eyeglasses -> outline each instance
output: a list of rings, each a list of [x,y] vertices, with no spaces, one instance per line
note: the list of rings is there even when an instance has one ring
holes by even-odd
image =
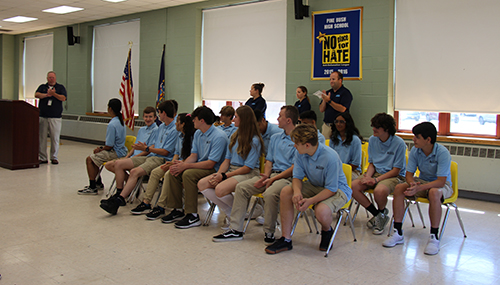
[[[344,120],[334,120],[334,124],[344,124],[347,122]]]

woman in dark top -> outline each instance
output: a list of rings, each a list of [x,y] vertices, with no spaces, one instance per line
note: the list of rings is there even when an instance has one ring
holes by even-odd
[[[253,97],[246,101],[245,105],[249,106],[254,110],[260,110],[264,115],[267,108],[267,105],[265,100],[262,96],[262,91],[264,87],[264,83],[254,83],[251,88],[250,91],[250,95]]]
[[[311,109],[310,100],[308,96],[307,95],[307,88],[304,86],[299,86],[296,91],[296,95],[299,100],[295,102],[295,107],[297,107],[300,115],[303,111],[308,111]]]

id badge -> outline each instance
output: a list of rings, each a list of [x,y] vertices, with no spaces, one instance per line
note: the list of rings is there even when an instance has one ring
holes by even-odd
[[[47,105],[47,106],[51,106],[52,104],[52,99],[49,99]]]

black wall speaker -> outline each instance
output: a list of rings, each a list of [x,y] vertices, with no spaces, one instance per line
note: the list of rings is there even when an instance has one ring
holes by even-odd
[[[309,6],[307,6],[303,5],[303,0],[294,0],[295,15],[295,19],[300,20],[304,18],[305,17],[309,17]]]
[[[73,31],[73,27],[68,26],[67,29],[67,35],[68,45],[72,46],[73,45],[76,43],[79,44],[80,42],[80,36],[74,36]]]

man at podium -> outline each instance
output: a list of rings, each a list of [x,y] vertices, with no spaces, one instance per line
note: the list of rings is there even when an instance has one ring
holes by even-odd
[[[39,150],[39,163],[41,164],[48,163],[47,150],[47,132],[49,132],[51,140],[51,144],[50,159],[52,164],[57,164],[59,163],[57,158],[59,146],[60,134],[62,122],[62,110],[63,112],[62,102],[67,100],[67,93],[64,86],[56,82],[56,75],[54,71],[49,71],[47,74],[47,83],[40,85],[35,93],[35,97],[39,99]]]

